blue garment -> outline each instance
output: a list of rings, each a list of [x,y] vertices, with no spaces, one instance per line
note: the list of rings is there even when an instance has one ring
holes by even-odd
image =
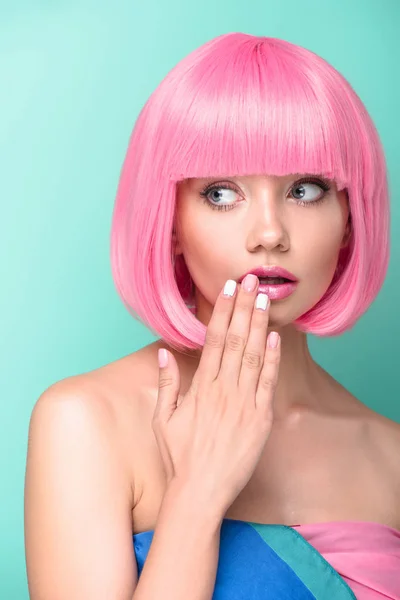
[[[267,525],[229,519],[224,519],[221,526],[220,550],[213,600],[353,600],[357,598],[347,584],[318,551],[291,527],[282,525]],[[154,531],[146,531],[133,536],[134,546],[139,576],[143,568],[152,540]]]

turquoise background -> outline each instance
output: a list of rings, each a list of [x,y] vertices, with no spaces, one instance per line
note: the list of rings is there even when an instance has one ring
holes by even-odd
[[[232,2],[207,0],[197,3],[174,0],[154,2],[28,1],[0,6],[0,65],[1,251],[0,340],[1,443],[0,599],[21,600],[28,598],[24,557],[23,522],[23,488],[29,418],[35,401],[48,386],[59,379],[104,365],[156,339],[127,313],[114,289],[109,265],[109,233],[115,192],[131,129],[144,102],[168,71],[189,52],[216,35],[232,31],[279,37],[310,49],[327,59],[349,80],[366,105],[380,133],[387,158],[392,204],[392,255],[387,280],[376,302],[352,330],[338,338],[322,339],[310,338],[310,347],[317,360],[367,405],[400,422],[398,383],[398,337],[400,330],[397,313],[400,297],[397,269],[400,247],[398,109],[400,105],[398,33],[400,10],[399,0],[265,1]]]

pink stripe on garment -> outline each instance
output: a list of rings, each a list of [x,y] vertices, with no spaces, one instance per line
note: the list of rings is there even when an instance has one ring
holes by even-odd
[[[383,599],[400,600],[400,531],[382,524],[360,521],[334,521],[334,522],[297,525],[292,527],[318,551],[345,580],[356,596],[357,600],[379,600]]]

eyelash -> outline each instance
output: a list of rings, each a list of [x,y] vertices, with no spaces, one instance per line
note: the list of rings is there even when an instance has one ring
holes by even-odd
[[[212,204],[208,198],[208,194],[214,190],[229,189],[238,193],[238,191],[232,184],[226,183],[216,184],[207,185],[200,193],[203,198],[204,203],[216,210],[230,210],[234,208],[237,203],[224,205],[218,205]],[[305,178],[300,180],[293,185],[291,189],[295,188],[295,187],[304,183],[311,183],[319,186],[325,192],[321,198],[311,201],[296,200],[297,204],[304,207],[311,205],[314,206],[324,201],[331,188],[329,184],[322,180],[310,178]]]

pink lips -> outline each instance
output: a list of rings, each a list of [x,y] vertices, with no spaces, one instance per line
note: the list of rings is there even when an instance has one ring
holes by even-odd
[[[259,286],[258,291],[262,293],[266,293],[271,300],[281,300],[291,295],[296,288],[298,282],[295,276],[284,268],[276,266],[270,266],[266,267],[259,267],[250,271],[242,276],[239,280],[239,283],[249,273],[255,274],[258,278],[273,277],[278,277],[287,279],[290,281],[280,284],[268,284],[260,283]]]
[[[280,300],[285,298],[289,296],[293,293],[297,286],[297,282],[290,282],[279,284],[259,284],[258,292],[267,294],[270,300]]]
[[[248,274],[253,274],[260,278],[267,277],[281,277],[295,282],[297,280],[295,276],[284,268],[277,266],[267,266],[265,267],[258,267],[244,274],[239,280],[239,282]]]

